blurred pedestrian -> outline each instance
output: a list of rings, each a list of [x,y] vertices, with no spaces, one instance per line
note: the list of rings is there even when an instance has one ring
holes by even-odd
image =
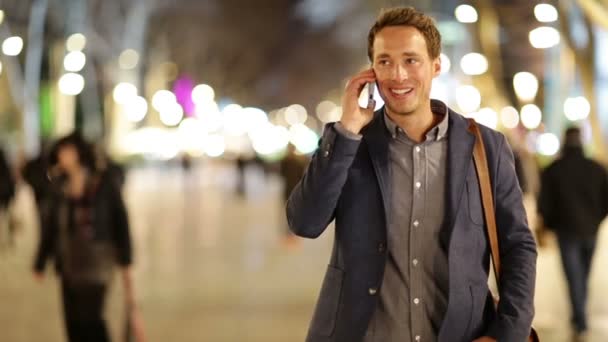
[[[192,158],[188,152],[183,152],[181,155],[179,160],[180,162],[181,169],[184,174],[188,174],[190,171],[192,167]]]
[[[243,155],[239,155],[235,162],[237,174],[236,177],[236,185],[235,190],[237,195],[244,198],[246,195],[246,186],[247,184],[246,179],[246,175],[247,167],[251,161]]]
[[[608,175],[604,167],[584,155],[580,129],[575,127],[566,129],[560,158],[556,160],[543,171],[541,177],[541,188],[538,201],[538,210],[543,220],[545,227],[556,233],[562,260],[568,284],[572,316],[572,323],[577,334],[583,335],[588,328],[586,309],[588,286],[588,281],[600,223],[608,214]]]
[[[15,195],[15,180],[12,173],[12,170],[2,148],[0,148],[0,248],[5,247],[1,245],[12,246],[14,243],[14,231],[15,227],[12,221],[11,213],[9,211],[9,207]]]
[[[51,184],[47,173],[48,169],[47,164],[47,155],[48,151],[44,142],[41,146],[40,153],[34,158],[26,161],[21,170],[22,179],[31,187],[33,192],[38,216],[38,222],[41,226],[44,214],[48,209],[48,200],[50,196]]]
[[[103,314],[106,295],[116,264],[120,267],[128,307],[134,307],[133,288],[130,267],[132,260],[132,250],[127,213],[120,190],[109,173],[96,167],[96,159],[93,149],[80,135],[75,133],[60,139],[50,151],[49,164],[51,171],[52,191],[48,214],[43,217],[41,238],[34,266],[35,278],[42,280],[46,261],[53,257],[61,282],[65,323],[69,341],[101,342],[110,340]]]

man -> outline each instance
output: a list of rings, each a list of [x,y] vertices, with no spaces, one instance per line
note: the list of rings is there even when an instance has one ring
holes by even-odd
[[[561,157],[555,161],[543,171],[541,179],[541,191],[539,197],[538,210],[544,221],[544,226],[555,232],[557,236],[564,269],[567,278],[572,309],[572,321],[577,334],[583,335],[587,328],[587,321],[585,313],[585,308],[587,296],[587,287],[593,253],[595,248],[599,225],[608,213],[608,176],[605,169],[598,163],[585,157],[582,146],[580,130],[576,128],[568,128],[565,133],[565,140]]]
[[[521,192],[515,174],[512,154],[503,135],[486,128],[481,128],[486,148],[495,201],[502,266],[499,307],[495,311],[488,287],[489,249],[485,234],[479,186],[472,158],[475,136],[467,130],[468,121],[439,101],[430,100],[431,81],[440,73],[440,35],[431,18],[407,6],[382,12],[368,34],[368,54],[373,66],[349,79],[342,101],[343,115],[340,123],[326,125],[319,149],[313,157],[306,173],[291,195],[287,205],[288,221],[293,232],[303,237],[316,238],[335,219],[335,243],[307,338],[307,342],[476,341],[522,342],[528,337],[533,314],[536,250],[534,241],[526,221]],[[372,100],[366,109],[358,106],[358,96],[369,82],[375,82],[386,105],[374,114]]]

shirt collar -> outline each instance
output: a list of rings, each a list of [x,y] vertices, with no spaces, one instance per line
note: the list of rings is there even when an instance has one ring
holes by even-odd
[[[429,131],[426,135],[427,141],[438,141],[446,137],[448,132],[449,125],[448,114],[448,106],[440,100],[431,99],[431,110],[434,114],[442,116],[441,121]],[[395,136],[402,132],[405,134],[397,125],[387,114],[385,107],[383,110],[384,115],[384,119],[386,127],[391,135]]]

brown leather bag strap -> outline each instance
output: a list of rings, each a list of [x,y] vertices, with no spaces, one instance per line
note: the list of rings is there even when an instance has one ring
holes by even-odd
[[[482,136],[478,126],[474,119],[469,119],[469,131],[474,134],[476,138],[473,153],[473,157],[479,181],[483,207],[488,237],[490,241],[490,245],[493,262],[497,288],[499,288],[500,271],[501,267],[497,229],[493,197],[486,154]],[[540,342],[538,335],[532,326],[527,342]]]
[[[501,267],[497,229],[492,191],[486,154],[482,136],[478,126],[473,119],[469,119],[469,131],[473,133],[476,138],[474,147],[473,156],[480,187],[482,202],[488,237],[490,242],[490,246],[497,286],[499,285],[500,273]]]

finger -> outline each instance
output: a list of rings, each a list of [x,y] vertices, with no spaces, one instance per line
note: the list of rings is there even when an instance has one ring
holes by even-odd
[[[371,74],[369,73],[373,74],[374,72],[373,68],[369,67],[364,67],[366,68],[360,69],[362,70],[352,76],[355,77],[360,75]]]
[[[368,79],[373,78],[373,81],[375,81],[375,74],[373,70],[374,69],[368,69],[355,75],[346,81],[346,85],[345,88],[348,88],[349,85],[355,83],[359,80],[363,78]]]
[[[375,77],[371,76],[367,75],[369,76],[361,76],[353,78],[352,78],[346,82],[345,86],[345,90],[346,92],[356,90],[361,86],[367,83],[372,82],[376,82]]]
[[[345,90],[348,93],[352,93],[358,95],[360,94],[362,90],[366,85],[368,83],[375,82],[376,80],[374,76],[368,76],[370,75],[366,76],[361,76],[350,80]]]

